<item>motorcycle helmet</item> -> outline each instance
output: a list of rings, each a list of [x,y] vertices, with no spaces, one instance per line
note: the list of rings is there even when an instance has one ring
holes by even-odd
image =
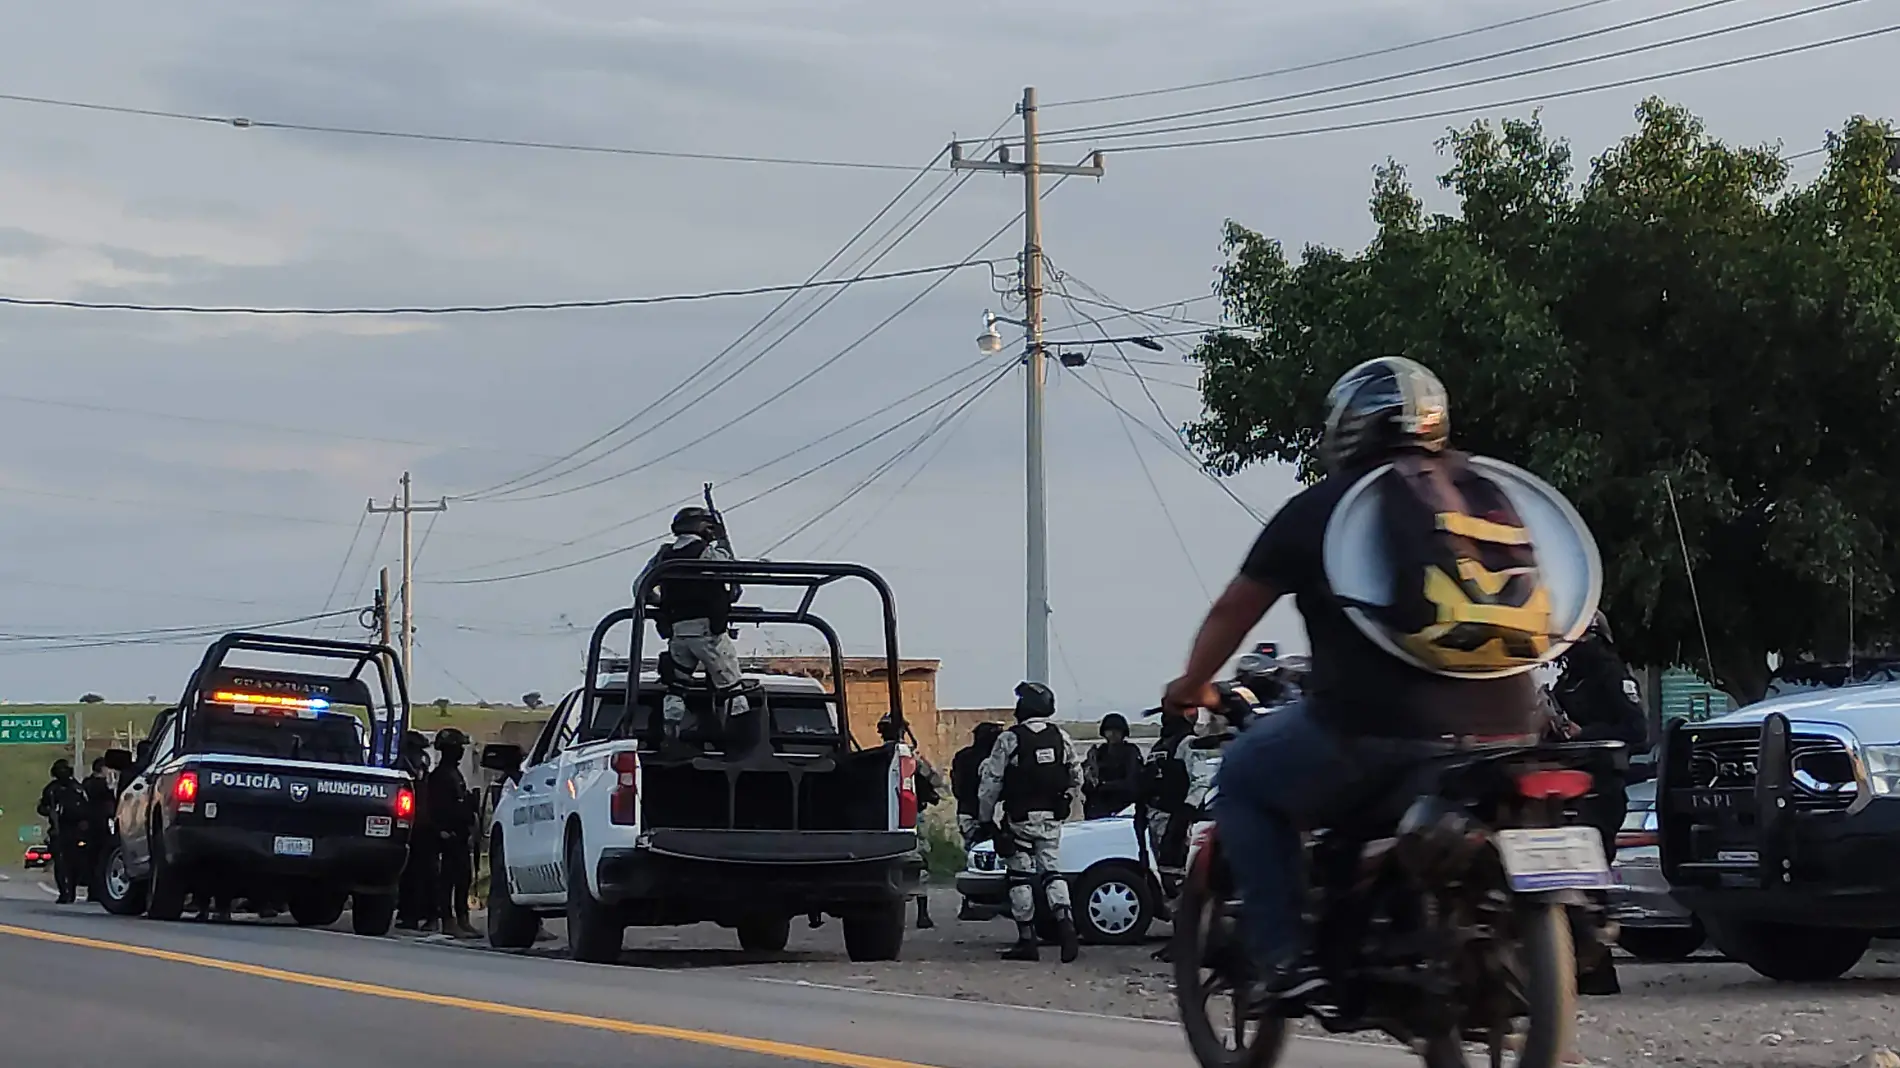
[[[1444,384],[1426,367],[1403,356],[1385,356],[1361,363],[1341,376],[1329,391],[1319,457],[1329,474],[1350,471],[1406,448],[1440,452],[1449,440],[1449,400]]]

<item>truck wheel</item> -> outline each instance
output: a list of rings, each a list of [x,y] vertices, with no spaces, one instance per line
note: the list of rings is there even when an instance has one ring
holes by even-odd
[[[335,923],[340,917],[348,901],[347,895],[327,890],[306,890],[293,895],[288,900],[288,909],[297,925],[307,927],[324,927]]]
[[[145,881],[133,879],[126,870],[122,845],[115,840],[111,843],[94,874],[89,897],[100,904],[109,914],[124,916],[138,915],[146,909],[147,885]]]
[[[899,959],[906,925],[907,901],[900,900],[845,914],[842,921],[844,939],[848,957],[852,962],[893,961]]]
[[[352,930],[359,935],[371,937],[382,937],[388,934],[393,924],[398,902],[395,894],[370,894],[356,893],[351,897]]]
[[[1095,944],[1131,945],[1141,943],[1154,919],[1155,893],[1151,882],[1137,866],[1112,862],[1095,866],[1073,881],[1071,896],[1075,924],[1083,941]]]
[[[1709,923],[1709,936],[1719,949],[1766,977],[1781,982],[1823,982],[1838,978],[1857,965],[1872,941],[1871,932],[1846,929],[1816,928],[1765,922],[1723,921]]]
[[[182,917],[187,897],[187,887],[171,868],[162,837],[162,826],[155,821],[150,836],[151,856],[146,915],[153,920],[174,921]]]
[[[570,956],[577,961],[596,963],[615,963],[621,954],[625,926],[613,909],[595,899],[587,881],[585,853],[579,832],[569,834],[566,849],[566,917]]]
[[[1622,927],[1617,940],[1618,946],[1640,961],[1664,963],[1686,961],[1705,944],[1706,935],[1700,923],[1692,920],[1688,927]]]
[[[540,919],[535,913],[516,904],[510,896],[503,837],[497,829],[491,838],[490,853],[490,878],[487,906],[487,938],[492,948],[523,949],[532,947],[540,929]]]
[[[790,917],[752,916],[740,920],[736,926],[740,945],[746,952],[761,953],[782,953],[788,944],[791,924]]]

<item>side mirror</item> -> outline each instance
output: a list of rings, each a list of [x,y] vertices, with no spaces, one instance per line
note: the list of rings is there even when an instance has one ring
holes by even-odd
[[[123,773],[129,771],[136,766],[138,759],[132,751],[120,748],[113,748],[108,750],[102,755],[107,768]]]
[[[141,766],[148,764],[152,758],[153,743],[149,740],[141,740],[135,746],[135,766]]]
[[[525,754],[520,746],[512,743],[489,743],[482,748],[480,764],[483,769],[498,772],[511,778],[518,776],[525,759]]]

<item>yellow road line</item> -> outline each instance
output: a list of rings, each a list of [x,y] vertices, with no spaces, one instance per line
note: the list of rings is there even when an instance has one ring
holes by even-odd
[[[784,1042],[554,1011],[364,983],[141,946],[0,924],[0,934],[59,944],[96,949],[336,991],[567,1026],[586,1028],[650,1038],[658,1038],[843,1068],[932,1068],[919,1063]]]

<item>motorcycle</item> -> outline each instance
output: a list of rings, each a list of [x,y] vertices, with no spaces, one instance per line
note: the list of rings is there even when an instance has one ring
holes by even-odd
[[[1417,771],[1367,799],[1354,826],[1315,831],[1306,836],[1308,954],[1296,967],[1321,981],[1317,991],[1286,1005],[1261,997],[1240,931],[1238,890],[1222,850],[1217,822],[1195,828],[1171,946],[1177,1006],[1192,1054],[1203,1068],[1271,1068],[1281,1060],[1292,1015],[1310,1016],[1331,1033],[1381,1031],[1417,1051],[1427,1068],[1464,1068],[1466,1042],[1484,1045],[1494,1068],[1515,1048],[1518,1068],[1555,1068],[1570,1048],[1575,1015],[1575,958],[1568,909],[1596,909],[1584,892],[1608,887],[1611,876],[1598,833],[1576,821],[1574,808],[1591,788],[1593,768],[1613,767],[1623,756],[1621,743],[1471,744],[1446,749]],[[1262,710],[1227,715],[1242,731]],[[1246,702],[1222,684],[1224,705]]]

